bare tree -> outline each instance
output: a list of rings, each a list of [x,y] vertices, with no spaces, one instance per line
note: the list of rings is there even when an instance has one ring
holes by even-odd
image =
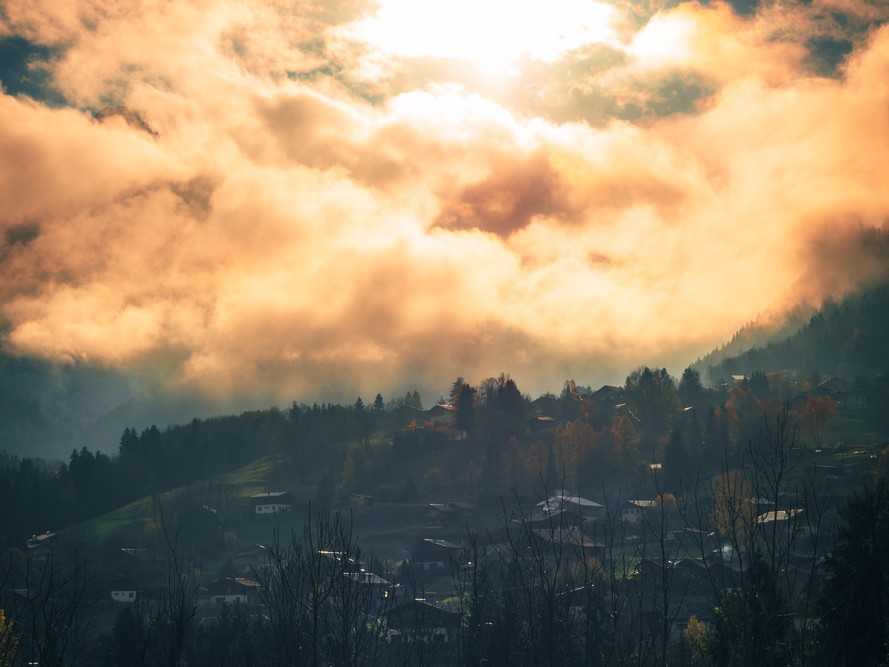
[[[57,552],[51,548],[46,552],[28,557],[21,573],[7,572],[8,593],[6,604],[7,620],[12,622],[18,643],[17,658],[26,664],[33,663],[53,666],[76,665],[85,648],[88,629],[80,613],[90,604],[87,594],[89,579],[86,563],[75,555],[70,561],[59,559]]]

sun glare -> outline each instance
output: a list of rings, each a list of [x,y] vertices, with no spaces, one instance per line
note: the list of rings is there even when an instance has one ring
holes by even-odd
[[[611,23],[615,10],[609,5],[591,0],[551,0],[545,3],[529,0],[383,0],[377,15],[350,25],[348,34],[387,52],[402,56],[451,58],[468,61],[485,68],[507,67],[523,56],[546,62],[557,60],[562,54],[586,44],[613,40]]]

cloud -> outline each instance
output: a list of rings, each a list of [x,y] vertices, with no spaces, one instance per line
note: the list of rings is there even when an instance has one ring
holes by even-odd
[[[889,198],[880,176],[889,153],[889,29],[858,35],[838,72],[819,77],[803,38],[789,38],[788,27],[801,23],[817,34],[821,15],[800,6],[783,13],[771,5],[741,18],[726,5],[685,4],[627,20],[612,43],[571,48],[551,62],[518,59],[508,81],[495,83],[458,59],[411,58],[380,53],[338,29],[373,9],[369,5],[187,1],[122,5],[82,0],[49,11],[42,3],[8,2],[2,30],[59,52],[47,71],[69,104],[58,109],[24,96],[0,96],[0,226],[0,309],[7,350],[60,359],[86,359],[229,401],[352,400],[381,391],[388,396],[416,386],[437,397],[458,374],[472,381],[507,371],[531,394],[557,388],[569,376],[588,383],[615,382],[640,363],[668,364],[673,372],[714,346],[824,262],[824,247],[840,245],[848,289],[879,274],[856,239],[889,220]],[[860,2],[848,10],[863,18],[878,9]],[[813,283],[811,299],[829,295],[827,281]]]

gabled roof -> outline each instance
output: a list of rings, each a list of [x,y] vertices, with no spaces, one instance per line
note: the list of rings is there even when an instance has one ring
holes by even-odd
[[[342,575],[360,584],[371,585],[381,585],[386,586],[391,585],[389,581],[382,577],[374,573],[363,570],[356,572],[346,572]]]
[[[803,512],[803,509],[790,509],[788,510],[775,510],[763,513],[757,519],[757,523],[766,523],[776,521],[787,521],[792,518]]]
[[[249,579],[237,577],[238,578],[226,577],[210,583],[207,588],[211,595],[244,595],[253,590],[260,588],[260,583]]]
[[[657,500],[652,500],[633,499],[625,501],[625,505],[631,505],[636,507],[645,509],[649,509],[657,507]]]
[[[568,505],[574,505],[581,508],[588,508],[592,509],[605,507],[594,501],[584,498],[578,496],[568,495],[563,492],[558,492],[557,494],[535,505],[540,508],[545,512],[554,512],[563,509]]]
[[[267,500],[286,499],[290,497],[291,493],[288,491],[279,491],[275,492],[264,492],[256,494],[250,496],[251,499],[259,501],[260,500]]]
[[[431,414],[452,413],[456,412],[456,407],[453,405],[445,403],[440,403],[435,405],[425,412]]]
[[[50,531],[47,531],[38,535],[34,535],[26,541],[26,546],[30,549],[35,549],[49,543],[54,538],[56,534]]]

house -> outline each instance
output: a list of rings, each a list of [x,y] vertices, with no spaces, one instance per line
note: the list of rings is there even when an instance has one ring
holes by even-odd
[[[26,546],[29,551],[33,552],[44,551],[48,550],[54,541],[56,534],[47,530],[46,532],[40,534],[34,535],[26,541]]]
[[[555,432],[559,424],[557,420],[550,416],[544,415],[538,415],[530,418],[528,423],[529,431],[536,434],[552,433]]]
[[[349,590],[362,592],[362,599],[366,599],[373,603],[381,604],[389,596],[393,586],[388,580],[372,572],[362,569],[356,571],[343,573],[343,577],[348,585],[343,587],[342,591]]]
[[[254,507],[255,514],[275,514],[283,512],[289,512],[292,504],[292,496],[290,492],[283,491],[277,492],[268,492],[256,494],[250,497]]]
[[[813,393],[819,396],[829,396],[839,403],[842,396],[848,392],[849,386],[847,382],[839,378],[830,378],[818,384]]]
[[[460,624],[460,614],[429,603],[423,600],[407,600],[390,611],[387,617],[386,643],[411,643],[420,642],[428,644],[435,643],[449,643],[456,640]]]
[[[589,396],[590,401],[613,409],[615,406],[624,402],[625,390],[621,387],[608,385],[604,385]]]
[[[123,556],[141,562],[157,562],[163,560],[158,554],[146,548],[138,547],[123,547],[120,551]]]
[[[655,500],[629,500],[625,501],[621,508],[621,520],[626,523],[637,523],[643,520],[646,514],[647,514],[657,509],[657,503]]]
[[[567,494],[564,490],[560,490],[546,500],[535,505],[545,514],[563,513],[565,518],[578,525],[585,520],[600,520],[604,518],[605,506],[599,503],[582,497]]]
[[[425,572],[440,570],[449,570],[451,562],[458,554],[460,550],[459,545],[443,540],[426,538],[415,543],[409,549],[411,565],[413,569]]]
[[[208,586],[208,595],[211,602],[218,603],[240,602],[245,604],[248,600],[252,600],[258,593],[260,586],[259,582],[244,578],[235,578],[228,577],[211,582]]]
[[[799,514],[803,512],[803,509],[791,509],[787,510],[774,510],[763,513],[757,517],[757,523],[762,524],[768,524],[772,522],[779,522],[779,525],[786,525]]]
[[[425,412],[425,421],[434,425],[441,424],[448,425],[452,423],[456,414],[456,407],[445,403],[441,403],[434,406]]]
[[[109,590],[111,599],[116,602],[132,603],[136,601],[138,594],[138,583],[133,579],[123,575],[119,575],[112,580],[109,586]]]
[[[265,546],[258,544],[254,544],[237,552],[232,559],[233,563],[241,572],[248,573],[270,569],[272,565],[269,559],[269,549]]]

